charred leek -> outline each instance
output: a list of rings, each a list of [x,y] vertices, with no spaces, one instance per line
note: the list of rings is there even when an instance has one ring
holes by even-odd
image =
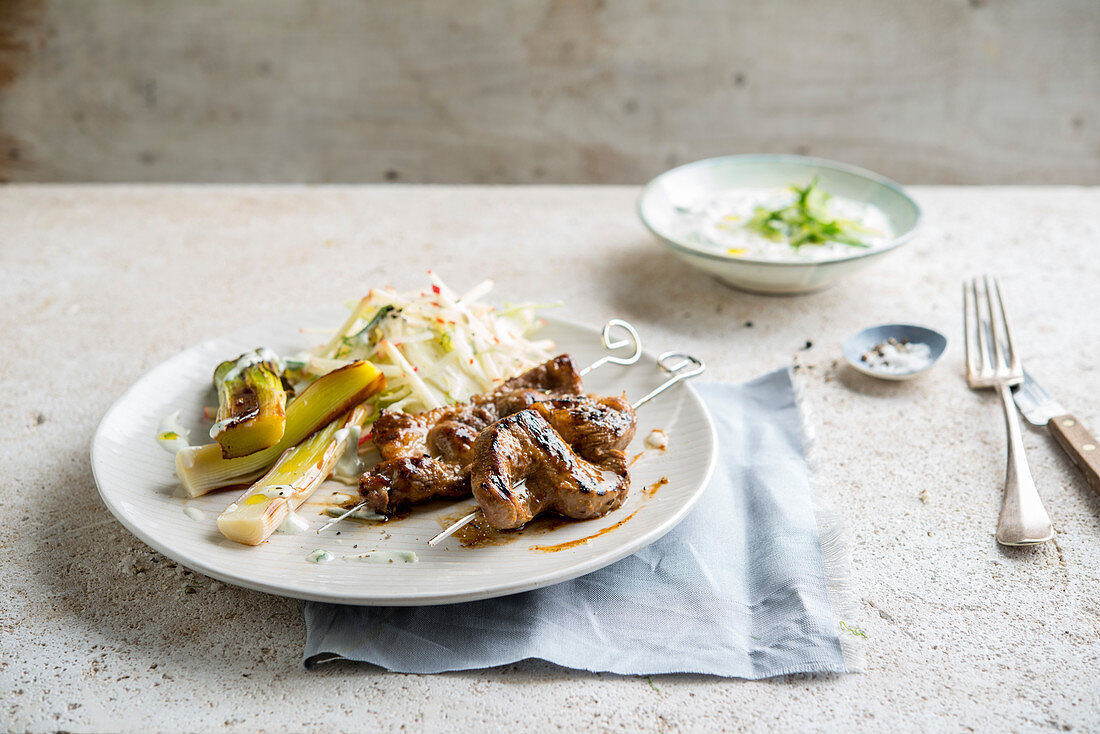
[[[224,459],[241,457],[275,445],[283,436],[286,421],[285,414],[286,395],[282,382],[278,356],[266,349],[258,349],[220,364],[214,372],[214,384],[220,400],[216,420],[209,434],[221,446]]]
[[[347,451],[357,451],[357,446],[353,438],[369,413],[367,406],[359,405],[346,416],[333,422],[299,445],[287,450],[267,474],[254,484],[218,517],[217,524],[223,535],[233,541],[248,545],[258,545],[274,532],[292,511],[297,509],[330,474],[340,457]]]
[[[176,454],[176,473],[192,498],[218,488],[253,481],[267,471],[286,450],[298,444],[315,432],[384,388],[386,379],[370,362],[359,361],[325,375],[311,384],[286,407],[286,424],[283,436],[275,445],[239,458],[224,459],[219,443],[184,448]]]

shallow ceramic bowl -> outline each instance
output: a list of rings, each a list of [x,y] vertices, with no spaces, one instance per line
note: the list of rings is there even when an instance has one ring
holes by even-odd
[[[801,294],[823,289],[899,247],[913,235],[921,218],[920,209],[898,184],[867,170],[822,159],[789,155],[734,155],[702,160],[669,170],[648,183],[638,200],[638,213],[643,223],[682,260],[739,289],[766,294]],[[803,187],[816,177],[828,193],[875,206],[884,213],[896,235],[893,241],[874,249],[826,260],[795,262],[781,262],[736,256],[713,250],[700,243],[693,231],[695,224],[685,214],[685,210],[726,189],[746,187],[778,188],[793,184]]]
[[[867,375],[881,379],[898,381],[911,379],[929,370],[944,353],[947,343],[946,337],[936,330],[921,326],[904,324],[885,324],[867,328],[848,338],[843,345],[843,354],[848,363],[857,370]],[[930,346],[930,359],[927,365],[911,371],[900,373],[891,373],[876,369],[861,361],[861,357],[876,345],[886,342],[891,337],[899,341],[906,339],[912,343],[924,343]]]

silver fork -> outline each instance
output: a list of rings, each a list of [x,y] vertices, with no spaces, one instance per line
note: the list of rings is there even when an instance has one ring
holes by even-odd
[[[1044,542],[1053,538],[1053,526],[1036,489],[1025,455],[1019,422],[1011,394],[1011,386],[1020,384],[1023,380],[1023,368],[1015,347],[999,284],[996,278],[987,275],[982,279],[976,278],[964,285],[964,326],[968,383],[972,389],[991,388],[997,389],[1002,399],[1008,439],[1006,480],[1003,501],[996,534],[996,541],[1003,545],[1030,545]]]

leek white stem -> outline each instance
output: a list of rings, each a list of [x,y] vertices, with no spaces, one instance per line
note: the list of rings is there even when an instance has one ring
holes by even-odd
[[[289,514],[301,506],[323,481],[330,476],[338,460],[344,453],[356,432],[342,429],[359,428],[368,416],[367,406],[359,405],[346,416],[330,424],[303,443],[287,450],[267,474],[254,484],[217,518],[218,529],[229,539],[247,545],[258,545],[268,538],[283,522]]]

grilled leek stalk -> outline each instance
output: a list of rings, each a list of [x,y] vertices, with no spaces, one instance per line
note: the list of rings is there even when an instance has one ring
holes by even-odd
[[[176,455],[176,473],[191,497],[199,496],[217,488],[250,482],[262,476],[286,450],[300,443],[312,434],[384,388],[386,379],[371,362],[358,361],[327,374],[310,385],[287,406],[284,436],[274,445],[243,457],[225,459],[218,443],[183,448]]]
[[[226,538],[247,545],[258,545],[268,538],[283,522],[289,514],[298,508],[331,473],[336,464],[345,451],[357,451],[357,428],[362,425],[369,411],[366,406],[360,404],[343,417],[334,421],[302,443],[287,450],[270,470],[217,518],[218,528]]]
[[[218,395],[219,405],[215,423],[209,434],[221,447],[223,458],[234,458],[248,455],[276,444],[283,436],[286,421],[285,414],[286,395],[282,382],[277,356],[266,349],[258,349],[219,364],[214,373],[214,384]]]

